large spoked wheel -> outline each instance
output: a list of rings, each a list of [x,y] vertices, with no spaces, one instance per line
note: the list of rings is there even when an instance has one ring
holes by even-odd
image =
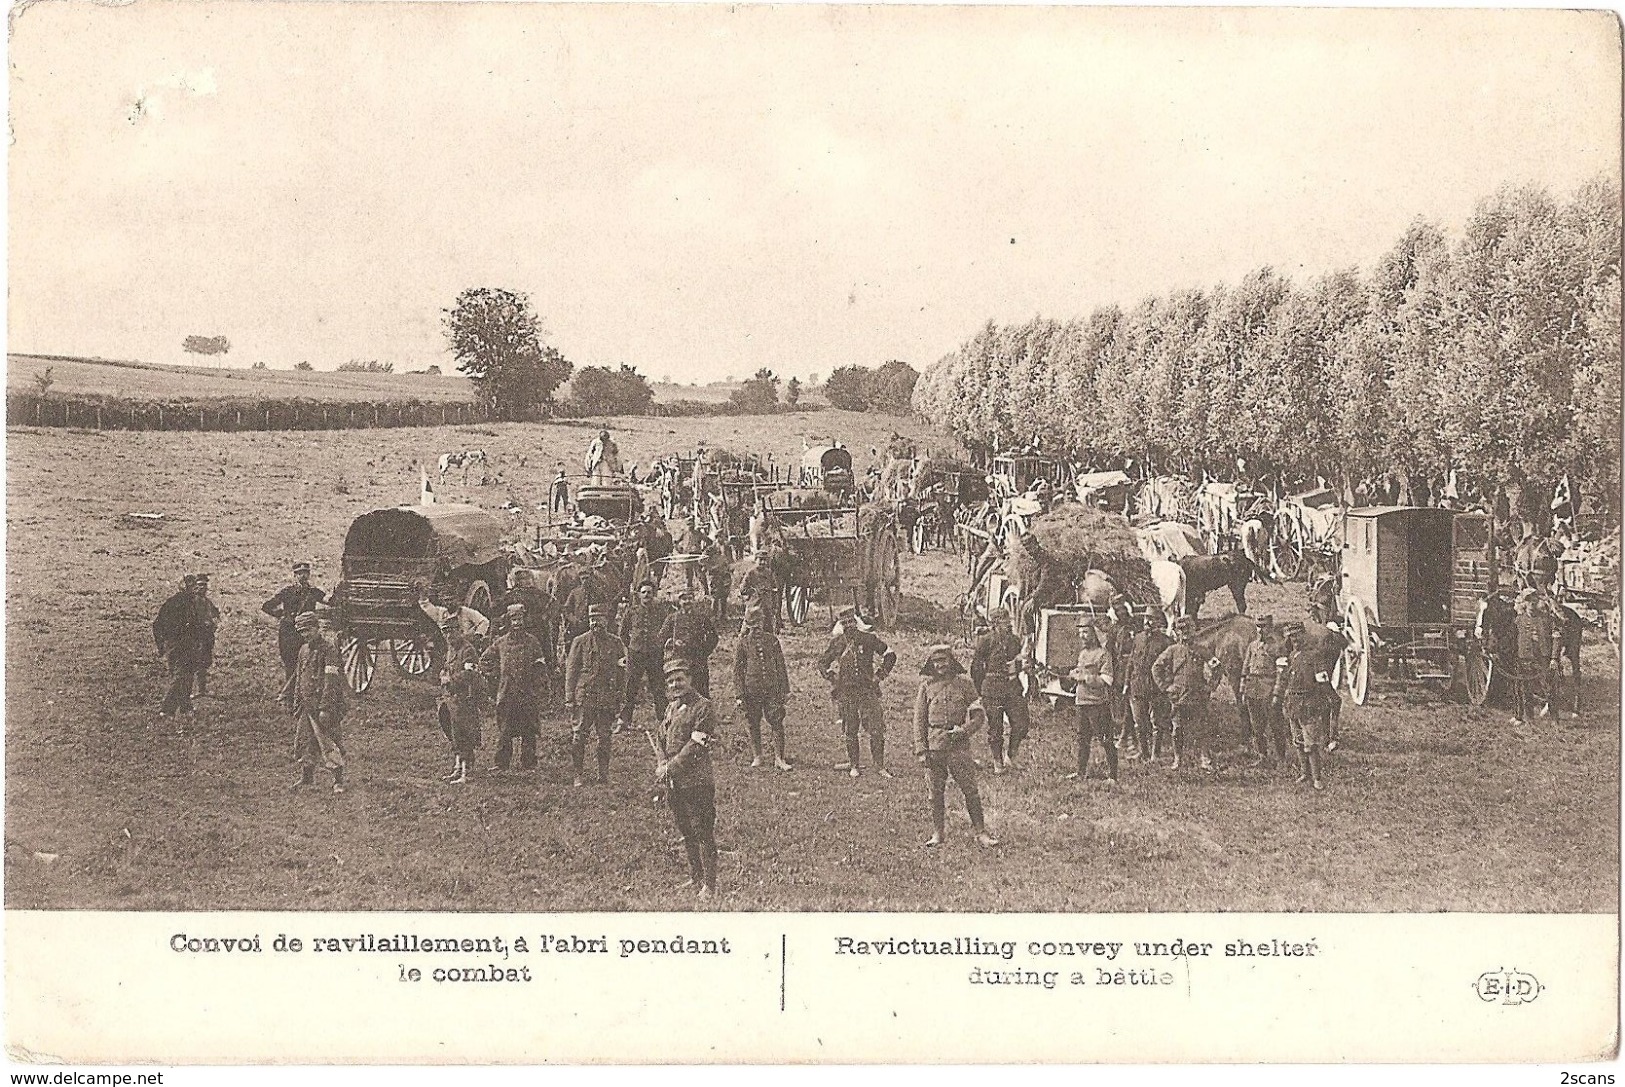
[[[1277,578],[1282,581],[1294,580],[1302,571],[1303,561],[1303,542],[1300,528],[1292,518],[1281,517],[1276,519],[1270,545],[1270,556]]]
[[[377,667],[376,648],[373,642],[351,636],[340,645],[341,660],[348,685],[352,692],[358,695],[365,693],[371,685]]]
[[[427,675],[433,667],[436,655],[436,644],[432,636],[425,632],[420,632],[408,639],[396,639],[389,644],[393,662],[403,674],[415,678]]]
[[[1483,706],[1488,698],[1493,675],[1493,661],[1483,651],[1476,641],[1469,641],[1463,659],[1465,690],[1468,701],[1472,706]]]
[[[469,586],[465,594],[464,605],[478,611],[489,618],[493,609],[493,595],[488,583],[483,580],[475,580]]]
[[[900,605],[901,594],[899,585],[892,583],[881,585],[877,598],[878,619],[882,627],[889,629],[895,626]]]
[[[1369,624],[1362,606],[1356,601],[1352,601],[1346,606],[1344,620],[1344,634],[1349,643],[1342,656],[1341,671],[1351,697],[1356,705],[1365,706],[1369,692],[1371,642]]]
[[[808,587],[797,585],[789,588],[787,602],[787,610],[791,622],[797,626],[801,626],[806,622],[811,606],[811,591]]]

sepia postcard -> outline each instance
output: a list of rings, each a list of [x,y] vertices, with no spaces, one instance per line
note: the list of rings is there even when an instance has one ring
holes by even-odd
[[[42,0],[10,9],[7,275],[4,948],[9,1065],[1178,1064],[1549,1064],[1591,1083],[1617,1054],[1620,962],[1621,23],[1613,11]]]

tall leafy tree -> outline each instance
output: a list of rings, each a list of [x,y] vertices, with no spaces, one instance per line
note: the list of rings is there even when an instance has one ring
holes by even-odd
[[[574,365],[544,341],[545,331],[524,293],[497,288],[480,287],[463,290],[453,307],[445,312],[444,325],[452,356],[474,384],[476,395],[495,419],[526,420],[550,415],[556,389],[572,375]]]

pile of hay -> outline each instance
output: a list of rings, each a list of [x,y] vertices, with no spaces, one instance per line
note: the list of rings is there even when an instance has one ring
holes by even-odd
[[[1032,520],[1030,529],[1040,548],[1037,555],[1014,535],[1008,542],[1013,567],[1024,584],[1035,583],[1045,561],[1058,564],[1072,580],[1081,579],[1088,569],[1099,569],[1107,574],[1119,590],[1137,604],[1152,605],[1158,601],[1157,591],[1151,578],[1150,565],[1141,552],[1135,532],[1125,516],[1066,502]]]
[[[979,475],[973,467],[967,463],[949,458],[931,457],[921,463],[913,483],[915,494],[919,494],[929,487],[945,480],[948,475],[955,473]]]

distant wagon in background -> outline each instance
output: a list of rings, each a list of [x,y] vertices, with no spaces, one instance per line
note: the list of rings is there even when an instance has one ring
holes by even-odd
[[[1046,481],[1053,490],[1058,490],[1068,485],[1071,477],[1071,468],[1066,462],[1037,454],[1003,454],[993,458],[991,476],[995,496],[1002,499],[1025,493],[1041,480]]]
[[[357,517],[346,533],[341,580],[333,595],[343,607],[349,634],[340,648],[350,688],[360,694],[370,686],[380,654],[387,654],[401,672],[416,678],[431,676],[445,649],[438,627],[420,604],[421,592],[445,607],[466,606],[494,618],[501,608],[512,557],[502,548],[505,522],[487,511],[469,504],[434,504],[377,510]]]
[[[1079,474],[1074,481],[1074,491],[1078,501],[1089,507],[1129,515],[1133,512],[1132,507],[1134,495],[1139,485],[1132,477],[1120,470]]]
[[[852,457],[848,450],[828,439],[814,438],[807,440],[801,460],[800,475],[800,487],[821,489],[833,494],[849,496],[855,493],[856,487]]]
[[[643,511],[642,497],[637,488],[627,484],[608,483],[604,484],[584,484],[577,489],[575,500],[576,512],[584,518],[601,518],[604,522],[624,526],[641,518]]]
[[[1345,510],[1336,492],[1325,487],[1286,496],[1276,506],[1270,553],[1275,575],[1282,581],[1294,580],[1318,559],[1326,564],[1341,552]]]

